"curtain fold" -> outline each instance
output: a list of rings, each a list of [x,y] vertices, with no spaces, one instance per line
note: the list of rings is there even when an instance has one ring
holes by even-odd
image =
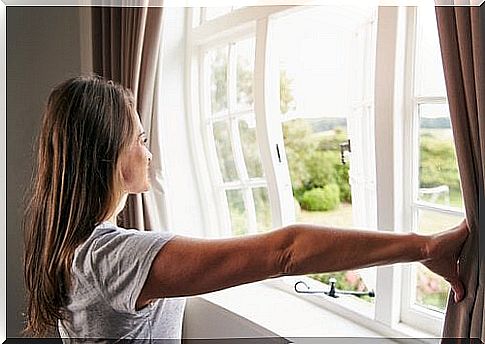
[[[485,106],[484,102],[485,88],[483,51],[484,47],[483,17],[484,5],[480,7],[436,7],[436,15],[451,119],[465,207],[470,230],[470,234],[463,248],[460,258],[460,277],[465,284],[467,295],[462,302],[455,304],[450,295],[443,332],[444,342],[461,342],[457,338],[475,339],[485,342],[484,284],[485,276],[484,266],[485,210],[484,170],[485,164]]]
[[[129,228],[136,228],[142,230],[167,228],[167,215],[161,158],[157,153],[161,152],[159,139],[153,137],[152,132],[156,131],[159,112],[155,104],[158,92],[157,77],[158,73],[162,31],[163,7],[149,7],[149,2],[145,0],[140,7],[140,1],[124,0],[121,7],[92,7],[93,72],[119,83],[132,90],[136,101],[136,105],[140,118],[148,137],[150,150],[154,152],[151,167],[152,190],[146,193],[129,195],[125,207],[118,217],[118,221],[121,226]]]

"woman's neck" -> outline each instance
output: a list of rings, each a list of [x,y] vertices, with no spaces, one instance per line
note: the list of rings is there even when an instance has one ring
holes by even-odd
[[[118,214],[122,211],[126,203],[127,199],[128,193],[124,193],[121,197],[119,201],[116,209],[114,213],[108,218],[104,221],[108,221],[116,225],[117,225],[117,218]]]

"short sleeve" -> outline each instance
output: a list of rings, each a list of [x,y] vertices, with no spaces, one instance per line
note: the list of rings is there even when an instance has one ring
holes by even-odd
[[[91,269],[103,297],[111,306],[117,312],[134,314],[136,301],[145,283],[153,261],[156,255],[165,244],[175,236],[171,233],[151,232],[144,232],[136,230],[117,229],[99,236],[91,245]]]

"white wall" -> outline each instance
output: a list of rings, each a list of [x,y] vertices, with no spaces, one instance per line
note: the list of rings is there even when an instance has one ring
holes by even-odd
[[[80,72],[80,38],[78,9],[74,7],[7,7],[7,121],[7,224],[6,228],[7,240],[7,337],[18,336],[23,327],[23,320],[22,316],[25,294],[22,271],[23,237],[21,227],[21,220],[23,209],[23,196],[31,178],[33,155],[32,146],[38,131],[42,110],[51,88],[56,84]]]

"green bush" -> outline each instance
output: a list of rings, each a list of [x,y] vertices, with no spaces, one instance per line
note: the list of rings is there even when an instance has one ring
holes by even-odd
[[[337,175],[335,165],[340,163],[339,153],[336,151],[326,151],[316,150],[308,153],[305,162],[307,172],[308,170],[309,177],[304,184],[307,189],[308,190],[319,187],[322,188],[327,185],[332,184],[337,184]]]
[[[339,187],[340,191],[340,201],[343,202],[351,203],[351,192],[349,178],[349,165],[348,163],[344,165],[342,164],[337,164],[334,166],[336,171],[337,178],[337,183]]]
[[[339,189],[338,185],[334,184],[330,184],[320,188],[315,188],[305,192],[304,193],[300,201],[302,208],[312,211],[326,211],[335,209],[339,205],[340,201]]]

